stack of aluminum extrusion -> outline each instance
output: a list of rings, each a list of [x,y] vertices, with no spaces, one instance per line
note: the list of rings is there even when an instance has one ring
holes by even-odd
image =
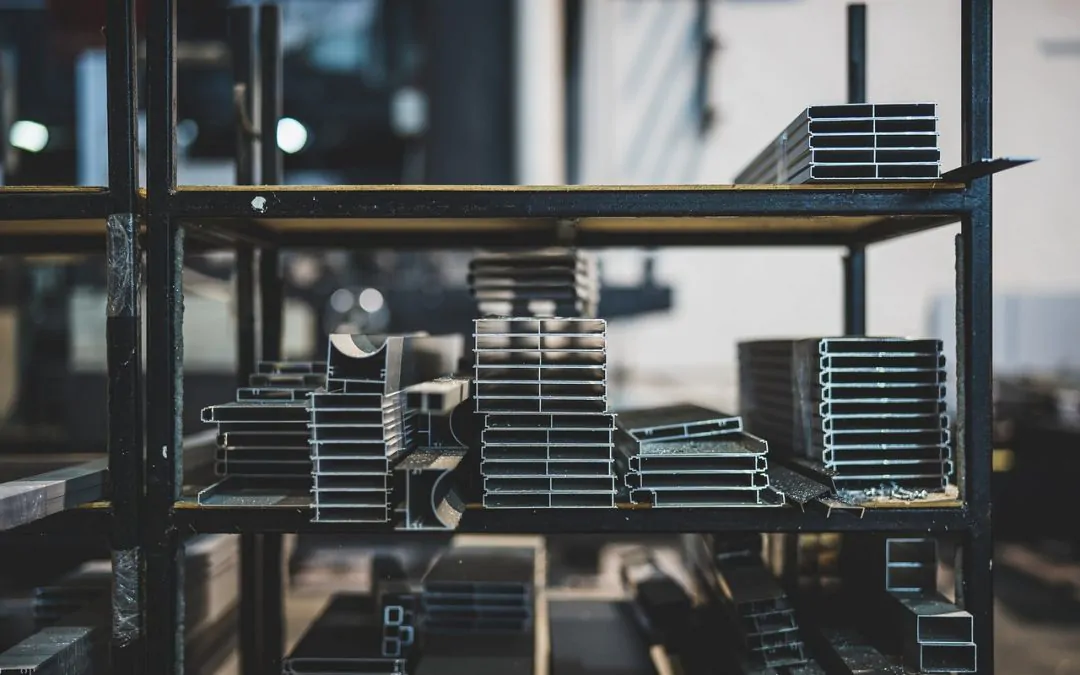
[[[494,508],[613,507],[616,488],[612,453],[614,416],[608,412],[606,374],[606,323],[598,319],[554,319],[508,318],[475,321],[475,396],[477,412],[484,416],[481,471],[484,477],[484,506]]]
[[[470,264],[468,282],[481,315],[585,317],[595,317],[599,299],[599,284],[595,257],[574,249],[549,249],[538,251],[482,254],[474,257]]]
[[[325,390],[312,393],[309,398],[311,459],[313,463],[314,520],[318,522],[387,522],[390,515],[390,476],[392,465],[414,447],[413,412],[406,405],[407,387],[450,374],[461,354],[462,341],[459,336],[429,336],[425,334],[381,336],[335,334],[330,336]]]
[[[734,183],[766,183],[793,184],[820,181],[904,180],[936,179],[940,177],[940,152],[937,125],[937,106],[933,103],[906,104],[849,104],[808,107],[738,175]]]
[[[202,421],[218,424],[217,451],[215,469],[219,476],[252,479],[291,479],[308,480],[312,469],[308,439],[306,397],[325,382],[325,363],[297,362],[259,362],[256,373],[249,376],[249,386],[237,389],[235,402],[207,407],[202,412]]]
[[[799,456],[822,463],[838,489],[862,490],[883,487],[917,490],[939,490],[946,486],[953,469],[947,419],[944,413],[945,380],[944,357],[941,341],[898,338],[818,338],[796,341],[751,342],[739,344],[743,410],[751,430],[779,443]]]
[[[421,601],[425,634],[463,635],[476,634],[518,634],[532,631],[534,617],[533,583],[535,567],[535,550],[528,548],[465,546],[453,546],[437,559],[424,577]]]
[[[769,483],[766,471],[768,446],[764,440],[743,432],[741,418],[694,405],[680,404],[657,408],[620,412],[617,416],[617,444],[626,462],[625,482],[635,503],[647,503],[657,507],[756,505],[764,503],[763,492]]]

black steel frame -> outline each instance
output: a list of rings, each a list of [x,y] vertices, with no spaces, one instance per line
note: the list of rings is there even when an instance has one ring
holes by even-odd
[[[910,216],[848,234],[815,235],[802,230],[658,232],[582,230],[574,241],[583,246],[650,245],[821,245],[845,247],[845,332],[865,332],[865,246],[918,229],[959,221],[958,368],[962,507],[874,510],[860,514],[791,509],[637,511],[537,512],[524,521],[513,512],[469,511],[461,530],[473,532],[675,532],[689,529],[713,531],[870,531],[951,533],[959,537],[958,597],[975,618],[980,673],[993,673],[990,498],[991,440],[991,177],[983,174],[950,189],[649,189],[388,190],[251,188],[247,189],[177,188],[175,144],[176,100],[176,0],[150,2],[146,25],[147,185],[145,201],[138,195],[136,137],[136,39],[133,0],[109,2],[108,41],[110,183],[107,190],[0,190],[0,220],[105,220],[107,237],[97,233],[69,240],[22,231],[3,237],[6,252],[107,248],[109,264],[109,442],[112,489],[110,510],[82,509],[42,521],[41,532],[59,532],[78,523],[109,527],[118,571],[111,653],[113,673],[183,672],[182,540],[193,532],[239,532],[248,536],[244,547],[243,672],[280,672],[283,532],[385,532],[374,525],[311,524],[309,507],[201,507],[180,498],[182,467],[183,262],[186,234],[241,250],[238,280],[242,346],[241,372],[251,367],[257,354],[270,359],[280,356],[282,303],[278,250],[294,246],[384,246],[459,247],[493,243],[546,244],[564,240],[566,220],[597,217],[850,216]],[[257,21],[248,14],[247,53],[251,54],[250,24],[258,24],[258,60],[244,66],[250,125],[272,139],[256,151],[250,132],[238,142],[248,150],[250,183],[258,165],[264,185],[281,182],[281,159],[272,140],[281,108],[279,18],[273,6],[262,6]],[[962,7],[963,164],[991,159],[992,0],[960,0]],[[276,230],[267,218],[501,218],[535,220],[536,227],[491,235],[434,227],[429,231],[296,232]],[[849,100],[865,99],[865,10],[856,8],[849,15]],[[147,365],[145,388],[141,375],[140,273],[145,240]],[[265,198],[266,209],[252,210],[255,197]]]

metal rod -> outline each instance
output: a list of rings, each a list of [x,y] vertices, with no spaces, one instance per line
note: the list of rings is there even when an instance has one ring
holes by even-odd
[[[237,247],[236,256],[237,342],[237,386],[242,387],[247,386],[249,376],[255,371],[256,353],[255,312],[255,290],[254,248],[245,245]]]
[[[260,558],[262,565],[262,598],[263,620],[262,651],[263,673],[278,673],[282,671],[282,662],[284,654],[284,593],[283,536],[279,534],[262,534],[262,549]]]
[[[136,62],[137,40],[134,0],[124,0],[108,4],[106,49],[108,101],[109,186],[113,213],[108,217],[106,269],[108,293],[107,309],[109,470],[111,479],[112,529],[111,543],[114,573],[110,671],[119,675],[142,673],[143,580],[140,541],[140,505],[143,489],[143,406],[140,298],[141,255],[138,222],[137,85]]]
[[[281,38],[281,14],[279,6],[268,4],[260,6],[258,29],[259,63],[260,128],[263,136],[260,150],[261,162],[261,183],[269,185],[281,184],[283,171],[282,154],[276,142],[277,126],[282,114],[282,61]]]
[[[281,359],[283,331],[283,313],[284,291],[280,267],[280,254],[277,248],[266,247],[260,250],[259,265],[259,281],[261,320],[261,359],[265,361],[276,361]]]
[[[176,0],[159,0],[150,4],[147,22],[147,192],[148,196],[147,399],[147,460],[144,544],[146,548],[146,606],[153,609],[146,616],[146,667],[150,672],[183,673],[183,610],[182,547],[172,520],[172,507],[178,495],[179,475],[182,465],[182,411],[183,391],[180,377],[183,362],[182,303],[183,230],[169,213],[176,182],[175,132],[176,110]]]
[[[847,64],[848,90],[847,99],[849,103],[865,103],[867,99],[866,76],[866,5],[862,3],[852,3],[847,6],[847,37],[848,59]]]
[[[241,535],[240,555],[241,577],[239,626],[240,634],[239,646],[240,672],[244,675],[262,675],[271,671],[267,670],[262,662],[263,656],[258,646],[262,643],[264,623],[262,619],[263,601],[262,574],[262,555],[263,535],[249,532]]]
[[[991,178],[986,176],[972,180],[967,190],[972,207],[971,214],[961,222],[961,287],[957,301],[961,309],[958,342],[962,350],[958,357],[959,412],[963,417],[961,447],[963,465],[965,469],[964,498],[973,517],[972,528],[963,542],[959,593],[965,609],[974,616],[974,637],[980,655],[978,673],[994,672],[993,654],[992,539],[990,512],[992,401],[992,201]],[[992,156],[992,0],[962,0],[962,89],[963,156],[965,165]]]
[[[847,249],[847,253],[843,259],[844,289],[844,335],[864,335],[866,331],[866,257],[865,246],[852,246]]]
[[[866,331],[866,255],[864,246],[850,246],[843,261],[844,281],[844,335],[863,335]],[[866,5],[861,3],[848,4],[847,13],[847,45],[848,51],[847,68],[848,86],[847,99],[849,103],[866,103]]]
[[[236,163],[236,184],[241,185],[255,184],[255,141],[258,132],[254,124],[255,101],[257,86],[257,62],[255,56],[254,25],[254,9],[249,5],[241,5],[228,8],[229,39],[232,62],[233,84],[233,102],[235,121]]]

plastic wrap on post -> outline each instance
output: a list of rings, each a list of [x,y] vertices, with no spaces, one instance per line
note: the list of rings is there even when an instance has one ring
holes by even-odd
[[[119,645],[126,645],[137,639],[141,631],[141,600],[139,593],[140,558],[138,549],[112,551],[113,586],[112,591],[112,637]]]
[[[134,213],[108,215],[106,222],[107,316],[114,317],[131,315],[135,310],[135,302],[137,297],[139,264],[137,260],[133,266],[128,263],[134,259],[135,236],[137,237],[137,219]]]

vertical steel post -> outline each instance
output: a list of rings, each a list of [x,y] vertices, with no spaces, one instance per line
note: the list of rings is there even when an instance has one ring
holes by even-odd
[[[255,140],[256,130],[253,126],[257,83],[254,32],[254,9],[246,5],[228,8],[229,36],[232,60],[236,155],[235,177],[237,185],[249,185],[255,183]],[[246,386],[249,376],[256,368],[254,249],[248,244],[240,244],[236,252],[237,362],[238,386]]]
[[[147,216],[148,220],[147,303],[147,462],[144,542],[146,546],[146,667],[150,673],[183,673],[183,547],[172,521],[172,511],[182,479],[183,331],[183,230],[169,213],[176,182],[175,130],[176,112],[176,0],[156,0],[149,4],[147,27]]]
[[[277,126],[282,114],[282,77],[281,10],[277,5],[265,4],[259,8],[258,32],[260,119],[262,134],[260,153],[261,183],[273,185],[283,183],[283,160],[276,138]],[[276,534],[262,534],[261,552],[262,640],[260,647],[263,669],[267,674],[280,672],[284,652],[284,622],[283,537]],[[283,291],[280,273],[280,253],[276,247],[261,248],[259,256],[260,271],[259,276],[261,315],[261,358],[265,360],[281,359],[283,308]]]
[[[255,11],[251,5],[241,5],[228,8],[229,36],[232,59],[236,157],[236,184],[249,185],[256,183],[256,167],[259,157],[257,150],[256,101],[260,87],[255,35]],[[245,675],[259,675],[268,671],[260,653],[260,646],[264,641],[264,604],[262,594],[262,557],[263,535],[256,533],[242,533],[240,549],[241,580],[239,626],[239,646],[240,670]],[[249,377],[255,370],[257,356],[255,250],[250,244],[239,244],[236,250],[236,304],[237,386],[247,386]]]
[[[971,528],[962,545],[959,593],[965,609],[974,616],[975,639],[978,651],[978,672],[990,674],[994,670],[991,518],[992,436],[992,202],[991,177],[974,179],[966,188],[973,209],[963,221],[961,230],[962,282],[958,299],[960,327],[958,338],[958,394],[961,464],[964,468],[963,496],[971,517]],[[992,157],[992,0],[962,0],[962,75],[963,160],[966,164]]]
[[[843,263],[844,279],[844,334],[849,335],[861,335],[866,333],[866,253],[863,245],[853,245],[848,247]],[[864,103],[866,99],[866,4],[856,3],[847,6],[847,41],[848,55],[847,68],[848,88],[847,97],[849,103]]]
[[[137,42],[134,0],[119,0],[108,4],[106,37],[109,187],[113,210],[107,221],[106,277],[107,281],[108,442],[112,516],[111,544],[113,573],[110,672],[120,675],[142,673],[143,553],[140,546],[140,503],[143,497],[143,426],[142,343],[140,291],[142,265],[139,232],[136,65]]]

